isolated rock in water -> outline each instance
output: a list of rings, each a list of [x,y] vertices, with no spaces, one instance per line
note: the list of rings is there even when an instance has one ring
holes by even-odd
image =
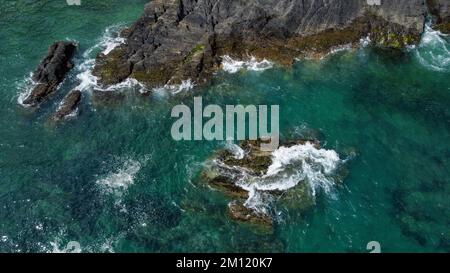
[[[380,5],[369,5],[370,1],[364,0],[331,0],[327,1],[305,0],[252,0],[240,1],[218,0],[154,0],[146,5],[144,15],[133,25],[121,33],[126,42],[106,55],[100,54],[93,72],[99,79],[99,83],[105,85],[116,84],[131,76],[150,87],[179,84],[184,80],[190,79],[198,84],[204,83],[221,64],[222,56],[229,55],[234,58],[243,59],[253,56],[258,60],[266,59],[290,66],[297,57],[321,57],[335,47],[350,44],[359,45],[360,39],[370,35],[372,43],[387,47],[399,48],[418,42],[424,26],[426,7],[422,0],[383,0]]]
[[[38,104],[48,97],[50,94],[54,93],[59,85],[64,79],[66,75],[73,67],[72,59],[75,53],[77,45],[75,43],[67,41],[61,41],[53,44],[48,50],[48,54],[41,62],[33,75],[33,81],[37,83],[30,93],[22,102],[24,105],[34,105]]]
[[[57,121],[61,120],[70,115],[76,111],[81,100],[82,95],[81,91],[77,90],[72,90],[61,102],[61,103],[55,114],[54,114],[52,120]]]
[[[230,146],[226,149],[218,151],[206,164],[201,176],[202,180],[213,188],[223,192],[233,199],[228,207],[230,217],[235,220],[264,226],[270,229],[273,225],[275,212],[272,205],[275,203],[289,209],[295,209],[306,210],[315,204],[315,198],[317,189],[328,193],[334,185],[345,178],[342,166],[343,162],[335,151],[322,149],[317,141],[296,141],[284,142],[281,147],[273,152],[268,152],[260,150],[261,140],[255,141],[244,141],[239,145]]]

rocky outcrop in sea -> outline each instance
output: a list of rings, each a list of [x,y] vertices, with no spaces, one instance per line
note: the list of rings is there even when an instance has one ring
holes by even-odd
[[[239,145],[231,144],[225,149],[219,151],[207,161],[201,175],[201,181],[212,188],[222,192],[231,199],[228,205],[228,213],[230,218],[239,222],[254,224],[261,231],[270,232],[277,221],[278,214],[276,210],[277,206],[305,211],[315,204],[316,197],[319,192],[329,193],[344,180],[347,171],[344,162],[334,150],[327,150],[320,147],[320,142],[313,140],[301,140],[285,142],[277,150],[270,152],[260,150],[261,140],[244,141]]]
[[[36,83],[30,93],[22,100],[22,104],[31,106],[35,106],[47,99],[50,95],[54,93],[65,78],[67,73],[73,68],[72,58],[73,58],[77,47],[76,43],[67,41],[54,42],[55,43],[49,47],[48,54],[41,62],[32,77],[32,80]]]
[[[82,95],[81,91],[77,90],[73,90],[67,94],[61,102],[57,110],[54,114],[52,118],[53,121],[60,121],[72,115],[76,114],[77,110],[78,110],[78,106],[81,101]]]

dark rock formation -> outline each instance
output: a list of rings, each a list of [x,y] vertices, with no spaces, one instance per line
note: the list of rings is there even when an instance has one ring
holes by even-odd
[[[241,59],[251,55],[260,59],[265,58],[284,64],[291,64],[296,57],[309,56],[321,56],[335,46],[352,43],[357,45],[361,38],[370,34],[373,42],[381,46],[399,48],[409,44],[418,42],[424,26],[426,7],[423,0],[382,0],[380,6],[369,5],[367,0],[255,0],[239,1],[217,0],[155,0],[146,5],[144,15],[131,27],[121,33],[126,39],[126,44],[117,48],[107,55],[99,55],[94,72],[100,79],[100,83],[108,85],[120,82],[128,77],[132,77],[152,87],[179,83],[183,80],[192,79],[198,84],[204,83],[221,62],[221,55],[231,55]]]
[[[261,140],[255,141],[244,141],[239,145],[243,152],[240,157],[226,149],[218,151],[206,164],[201,176],[201,180],[209,186],[222,192],[233,199],[228,206],[228,213],[233,220],[258,225],[261,231],[268,232],[273,228],[274,221],[272,213],[266,209],[264,203],[262,211],[253,206],[247,206],[246,203],[251,197],[247,187],[243,187],[241,183],[250,186],[254,183],[262,183],[266,186],[272,183],[279,183],[279,179],[294,178],[296,175],[288,171],[279,177],[271,175],[266,176],[269,168],[273,162],[272,153],[260,150]],[[315,204],[315,200],[312,189],[310,184],[300,179],[299,183],[286,190],[265,190],[258,193],[258,200],[277,200],[277,204],[287,208],[294,208],[302,211],[306,210]],[[301,140],[297,141],[285,142],[282,146],[287,148],[299,145],[305,145],[306,141]],[[341,181],[345,178],[345,174],[340,169],[334,176],[336,182]],[[320,149],[319,142],[309,141],[315,149]],[[312,158],[303,158],[308,161],[314,161]],[[303,166],[297,166],[299,172]],[[312,168],[321,168],[321,166],[315,166]]]
[[[435,28],[436,28],[445,33],[450,33],[450,1],[448,0],[426,0],[429,10],[429,11],[435,18]]]
[[[273,224],[273,219],[269,215],[258,213],[246,207],[242,201],[238,200],[233,200],[235,201],[230,202],[228,206],[228,211],[231,218],[237,221],[249,223],[258,225],[270,230]]]
[[[58,121],[62,120],[74,112],[77,108],[81,100],[82,95],[81,91],[77,90],[72,90],[72,91],[68,93],[62,101],[58,109],[51,119],[54,121]]]
[[[42,60],[37,69],[33,75],[33,79],[37,84],[30,93],[23,101],[22,103],[26,105],[36,105],[43,101],[51,94],[55,92],[58,86],[64,79],[67,73],[73,68],[73,64],[71,61],[74,55],[77,46],[75,43],[66,41],[59,41],[50,46],[47,56]]]

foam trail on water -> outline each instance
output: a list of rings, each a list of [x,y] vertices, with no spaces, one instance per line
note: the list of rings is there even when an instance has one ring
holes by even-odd
[[[134,184],[135,177],[147,160],[146,158],[141,161],[130,159],[125,160],[118,169],[114,170],[110,172],[102,178],[99,179],[95,182],[101,187],[102,191],[108,194],[114,194],[120,198],[126,190],[132,185]]]
[[[273,67],[273,63],[265,59],[261,60],[263,61],[259,61],[254,57],[252,55],[250,59],[245,61],[241,60],[236,60],[227,55],[224,56],[222,56],[222,69],[227,72],[232,74],[237,72],[241,70],[262,71],[269,69]]]
[[[412,49],[415,50],[415,55],[420,63],[430,70],[439,71],[450,71],[450,44],[448,40],[448,35],[442,33],[438,31],[431,28],[431,24],[430,22],[426,24],[424,32],[420,44],[416,47]]]
[[[333,55],[344,51],[348,51],[352,49],[353,47],[353,46],[350,42],[349,44],[339,45],[341,46],[336,46],[330,49],[330,51],[322,57],[319,59],[323,59],[331,55]],[[361,46],[364,42],[364,41],[359,41],[361,42]]]
[[[158,94],[162,94],[163,95],[167,93],[174,95],[193,89],[195,87],[195,83],[190,79],[186,80],[183,80],[181,84],[167,84],[162,87],[156,88],[152,90]]]
[[[24,107],[28,107],[31,106],[23,103],[23,102],[31,93],[34,88],[37,84],[38,83],[33,80],[33,73],[30,73],[29,76],[17,84],[18,94],[17,103]]]
[[[53,248],[51,252],[54,253],[81,253],[82,251],[80,244],[76,241],[71,241],[65,246],[60,246],[61,242],[60,244],[59,240],[55,240],[54,242],[50,242],[50,244],[52,247]]]

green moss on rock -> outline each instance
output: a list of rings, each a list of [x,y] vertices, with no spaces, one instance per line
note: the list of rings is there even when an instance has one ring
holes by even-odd
[[[100,78],[100,83],[107,85],[115,84],[121,82],[129,76],[131,72],[131,64],[126,58],[126,54],[125,49],[121,47],[117,47],[107,55],[99,54],[96,60],[97,64],[94,69],[93,74]]]

